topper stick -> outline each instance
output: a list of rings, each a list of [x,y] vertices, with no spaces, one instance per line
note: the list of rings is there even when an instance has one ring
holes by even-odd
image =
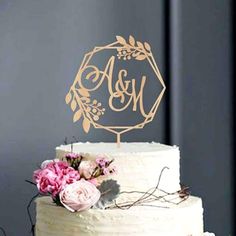
[[[117,133],[117,148],[120,148],[120,140],[121,136],[120,133]]]

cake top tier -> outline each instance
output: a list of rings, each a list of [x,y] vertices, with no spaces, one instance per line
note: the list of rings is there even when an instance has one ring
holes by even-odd
[[[117,180],[120,186],[122,191],[146,191],[147,189],[155,187],[160,174],[164,167],[170,168],[164,174],[159,188],[169,192],[174,192],[179,190],[179,161],[180,157],[179,148],[176,146],[170,146],[152,142],[151,143],[145,142],[139,142],[121,143],[120,148],[117,147],[116,143],[105,143],[101,142],[97,143],[88,143],[75,143],[72,145],[62,145],[56,148],[56,158],[62,160],[68,152],[80,154],[82,155],[84,161],[93,161],[100,157],[105,157],[110,160],[114,160],[114,164],[117,170],[117,174],[113,175],[111,179]]]
[[[117,147],[116,143],[109,143],[104,142],[94,143],[87,142],[85,143],[74,143],[72,148],[71,145],[62,145],[56,148],[56,150],[59,150],[68,152],[72,151],[76,153],[90,153],[99,154],[103,153],[110,154],[115,154],[130,153],[147,154],[155,152],[174,151],[178,150],[178,146],[171,146],[153,142],[150,143],[146,142],[122,142],[119,148]]]

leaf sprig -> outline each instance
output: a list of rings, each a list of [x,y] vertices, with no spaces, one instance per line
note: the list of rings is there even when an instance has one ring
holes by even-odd
[[[150,55],[151,51],[151,46],[146,42],[143,43],[139,41],[136,41],[133,36],[130,35],[129,38],[128,42],[121,36],[116,36],[117,41],[122,45],[122,47],[118,47],[117,50],[118,54],[117,55],[118,59],[129,60],[132,58],[136,59],[137,60],[143,60],[147,58]]]
[[[68,93],[65,98],[66,104],[70,104],[71,109],[74,113],[73,120],[74,123],[78,121],[83,117],[83,120],[82,125],[85,132],[88,133],[90,129],[91,125],[91,121],[89,118],[93,119],[94,121],[98,121],[101,115],[104,115],[105,110],[102,106],[101,102],[99,102],[95,99],[91,99],[89,91],[85,89],[77,88],[72,88]]]
[[[117,198],[120,192],[120,185],[114,180],[110,179],[102,182],[102,184],[97,188],[100,190],[101,194],[101,196],[98,202],[96,203],[95,208],[104,209],[113,201]]]

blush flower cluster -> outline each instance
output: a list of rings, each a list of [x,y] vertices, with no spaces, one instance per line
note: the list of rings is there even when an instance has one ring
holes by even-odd
[[[75,153],[69,153],[65,155],[65,158],[67,162],[68,162],[70,166],[77,170],[78,170],[79,167],[81,163],[83,157],[79,154]]]
[[[101,170],[103,175],[107,175],[116,173],[116,168],[114,167],[111,168],[110,166],[113,161],[112,159],[111,161],[104,157],[98,157],[96,160],[97,165],[98,165]]]
[[[83,160],[83,156],[74,153],[70,153],[65,156],[64,161],[56,159],[52,160],[46,160],[41,164],[41,168],[35,171],[34,170],[33,179],[37,187],[40,194],[45,195],[51,195],[54,202],[58,205],[63,206],[67,209],[73,212],[78,211],[82,211],[90,208],[95,205],[100,198],[101,194],[98,188],[101,181],[97,179],[101,176],[106,176],[115,173],[115,168],[110,166],[113,161],[103,157],[100,157],[95,160]]]

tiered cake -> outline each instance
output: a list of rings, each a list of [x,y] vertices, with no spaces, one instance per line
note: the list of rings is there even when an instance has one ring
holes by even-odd
[[[73,145],[73,153],[79,153],[87,160],[93,160],[98,156],[104,156],[109,159],[114,161],[117,169],[117,173],[109,177],[119,182],[121,192],[144,193],[150,189],[155,188],[159,179],[158,189],[163,193],[170,193],[171,199],[164,201],[154,201],[149,204],[135,205],[126,209],[121,209],[117,207],[105,209],[98,209],[94,208],[84,211],[73,213],[62,207],[56,206],[49,197],[41,197],[37,199],[36,236],[103,236],[107,235],[112,236],[124,235],[141,236],[147,235],[152,236],[199,236],[203,235],[203,211],[201,198],[189,196],[182,201],[177,192],[180,190],[180,174],[179,170],[180,156],[179,148],[176,146],[169,146],[157,143],[122,143],[119,149],[115,143],[77,143]],[[67,153],[71,152],[71,145],[63,145],[56,148],[56,158],[63,159]],[[117,202],[121,202],[125,200],[131,201],[129,194],[117,198]],[[169,167],[162,174],[160,179],[160,173],[165,167]],[[135,199],[135,193],[133,197]]]

